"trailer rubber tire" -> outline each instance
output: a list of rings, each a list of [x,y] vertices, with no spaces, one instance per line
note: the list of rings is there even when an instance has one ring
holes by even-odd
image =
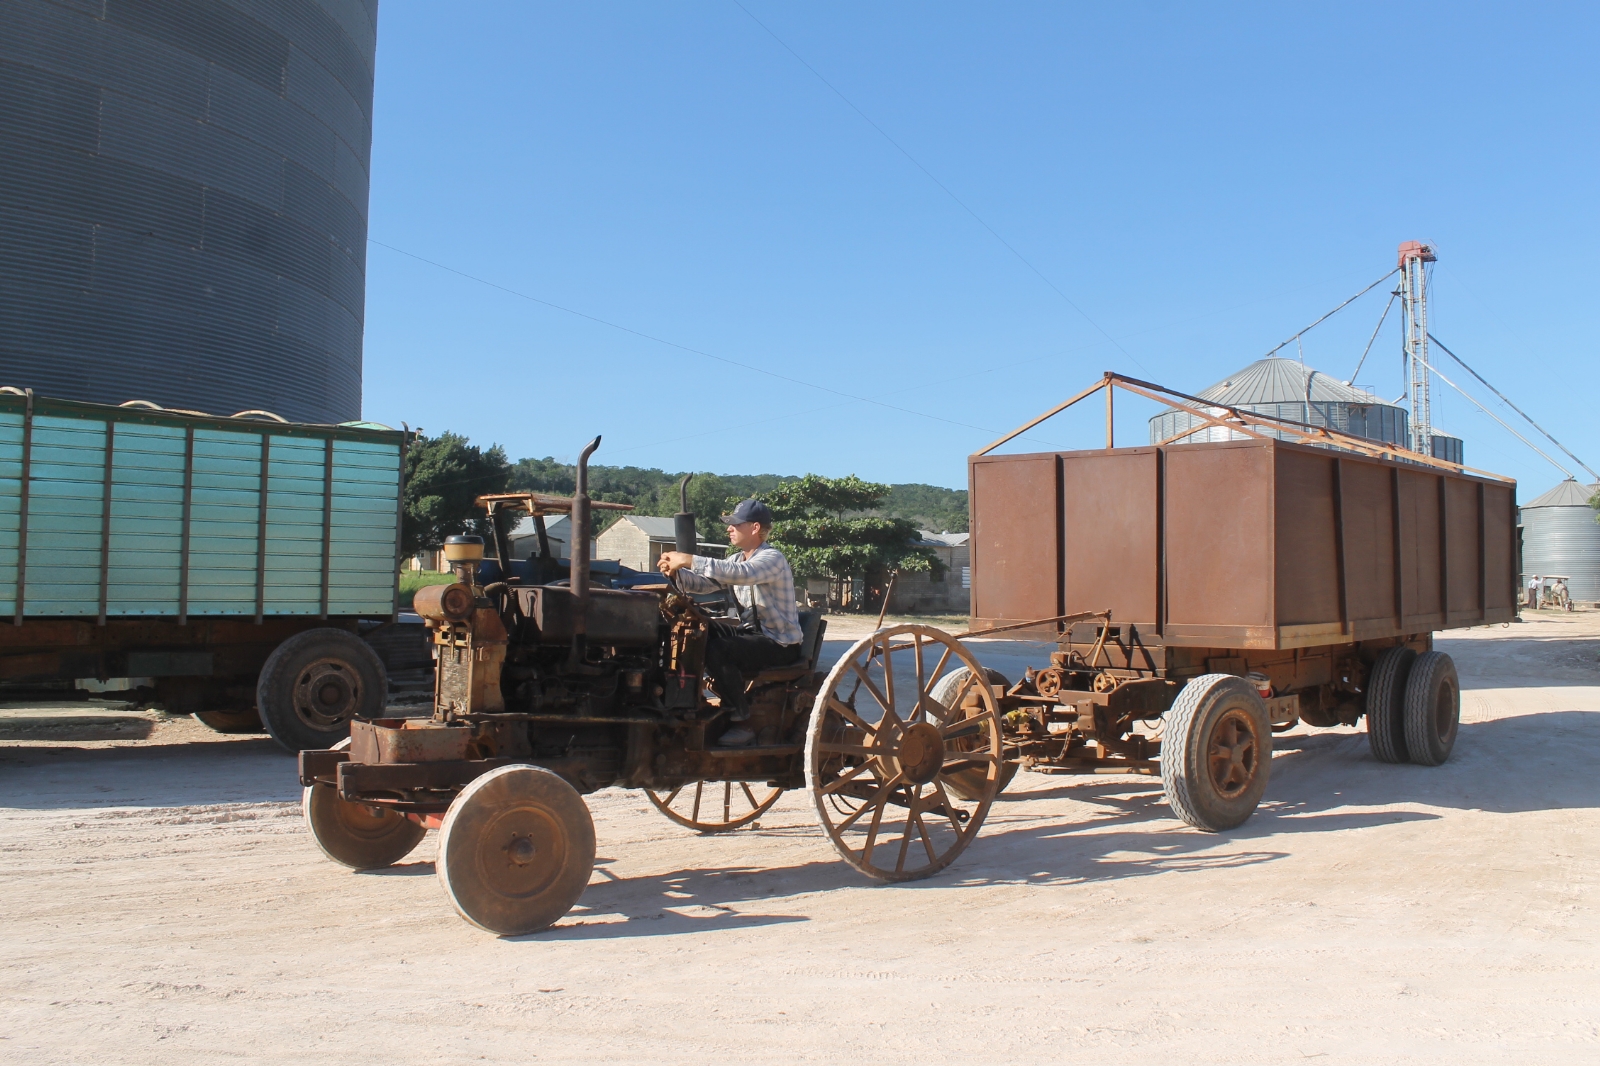
[[[945,775],[945,782],[960,799],[975,802],[982,794],[987,783],[983,769],[974,767]],[[939,679],[929,691],[929,696],[940,703],[948,705],[948,701],[969,673],[967,667],[959,667]],[[1018,768],[1016,763],[1008,762],[1002,765],[995,794],[997,798],[1013,780]],[[985,672],[991,686],[1011,687],[1008,679],[997,670],[985,668]]]
[[[1408,679],[1418,655],[1412,648],[1396,645],[1381,652],[1375,661],[1367,679],[1366,705],[1367,731],[1372,754],[1381,762],[1399,764],[1409,761],[1404,712]]]
[[[208,710],[193,712],[193,718],[212,730],[222,734],[259,734],[266,731],[260,716],[254,707],[241,710]]]
[[[592,874],[596,850],[592,817],[580,794],[565,779],[545,768],[524,764],[500,767],[471,781],[451,804],[440,827],[436,871],[446,895],[461,917],[474,926],[502,936],[523,935],[545,929],[566,914],[581,896]]]
[[[1413,765],[1437,766],[1448,760],[1458,732],[1460,703],[1458,674],[1450,656],[1439,651],[1429,651],[1418,656],[1411,669],[1406,685],[1403,715],[1406,750]]]
[[[370,870],[389,867],[411,853],[426,834],[426,829],[392,810],[349,801],[342,798],[334,787],[326,784],[315,784],[304,788],[302,807],[307,826],[319,847],[333,861],[356,870]]]
[[[291,751],[327,749],[348,736],[351,718],[380,718],[387,703],[387,677],[381,661],[369,645],[348,631],[320,627],[300,633],[279,644],[261,669],[257,685],[257,704],[263,724],[274,739]]]
[[[1164,789],[1170,806],[1182,820],[1198,829],[1214,832],[1234,828],[1247,820],[1259,804],[1270,775],[1273,732],[1265,703],[1252,685],[1234,674],[1206,674],[1189,681],[1166,714],[1160,758]]]

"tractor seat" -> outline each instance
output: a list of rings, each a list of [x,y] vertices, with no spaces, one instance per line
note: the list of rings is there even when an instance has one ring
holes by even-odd
[[[792,681],[800,679],[814,670],[819,657],[827,621],[820,612],[800,611],[798,617],[802,632],[799,658],[792,664],[763,670],[752,680],[751,685]]]

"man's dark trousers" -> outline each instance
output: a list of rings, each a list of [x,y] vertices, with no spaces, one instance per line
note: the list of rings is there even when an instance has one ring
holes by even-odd
[[[724,707],[729,709],[729,721],[740,722],[749,718],[749,708],[745,693],[747,675],[753,676],[765,668],[791,665],[799,658],[800,645],[783,645],[765,635],[753,633],[730,633],[713,624],[708,637],[706,652],[706,670],[713,680]]]

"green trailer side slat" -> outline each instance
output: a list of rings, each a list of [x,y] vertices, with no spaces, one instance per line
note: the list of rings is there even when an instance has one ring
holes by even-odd
[[[252,423],[235,427],[226,419],[35,398],[29,439],[27,531],[21,529],[25,402],[0,394],[0,610],[15,611],[20,545],[27,534],[28,591],[23,610],[38,617],[94,617],[102,606],[107,617],[177,617],[192,616],[248,616],[259,606],[265,613],[390,615],[394,608],[395,511],[401,450],[399,434],[373,430]]]

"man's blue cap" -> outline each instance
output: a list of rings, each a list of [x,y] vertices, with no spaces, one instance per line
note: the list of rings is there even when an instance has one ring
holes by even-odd
[[[726,524],[737,525],[752,522],[769,525],[774,521],[770,508],[763,502],[752,498],[740,501],[730,514],[721,515],[721,520]]]

